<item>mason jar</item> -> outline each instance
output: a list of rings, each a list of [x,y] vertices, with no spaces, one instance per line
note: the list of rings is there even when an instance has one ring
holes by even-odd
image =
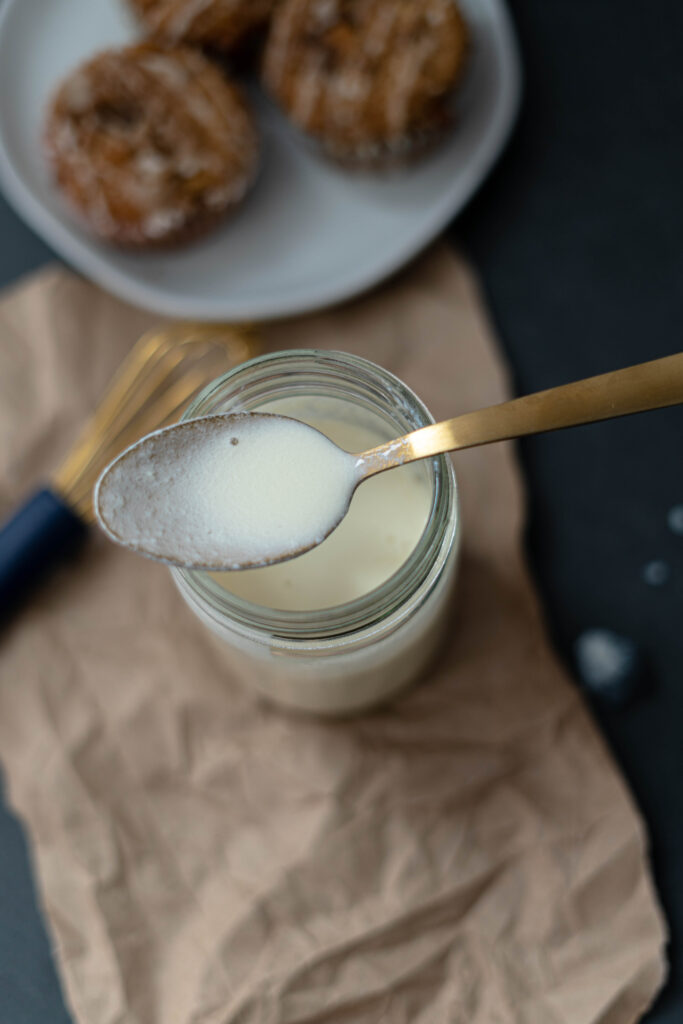
[[[226,672],[268,699],[301,711],[328,715],[356,713],[384,701],[420,677],[435,658],[450,615],[460,537],[456,480],[449,457],[439,456],[390,471],[360,485],[347,517],[349,521],[361,491],[389,475],[394,491],[357,512],[344,537],[338,537],[334,572],[323,562],[334,533],[318,549],[282,566],[221,574],[174,568],[169,571],[188,606],[219,640],[225,651]],[[346,450],[359,451],[435,422],[421,400],[393,374],[367,360],[341,352],[295,350],[265,355],[240,365],[206,387],[184,413],[183,420],[211,414],[260,410],[288,414],[316,426],[345,448],[349,438],[362,441]],[[387,579],[372,575],[375,550],[384,547],[391,553],[399,541],[411,545]],[[413,539],[407,528],[418,531]]]

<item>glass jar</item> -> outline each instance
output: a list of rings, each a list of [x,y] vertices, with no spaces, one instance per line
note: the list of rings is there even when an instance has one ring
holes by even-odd
[[[411,554],[385,582],[356,599],[335,606],[303,611],[285,611],[251,603],[227,591],[208,572],[170,569],[176,584],[189,607],[226,646],[228,671],[269,699],[292,708],[322,714],[346,714],[363,710],[383,701],[415,680],[436,655],[450,609],[449,597],[455,577],[460,534],[456,481],[450,459],[441,455],[424,462],[432,497],[426,527]],[[321,402],[339,400],[354,407],[354,416],[372,415],[386,426],[386,440],[435,422],[421,400],[394,375],[365,359],[339,352],[295,350],[258,357],[234,369],[205,388],[184,413],[183,420],[218,413],[255,410],[281,399]]]

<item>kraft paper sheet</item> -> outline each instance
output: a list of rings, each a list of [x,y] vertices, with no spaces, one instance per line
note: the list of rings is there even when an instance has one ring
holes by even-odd
[[[253,698],[231,679],[230,661],[188,612],[164,568],[126,553],[95,534],[78,561],[62,570],[0,640],[0,752],[8,794],[29,835],[37,883],[67,1001],[77,1024],[630,1024],[640,1018],[664,980],[665,925],[651,883],[643,823],[571,680],[552,651],[522,553],[524,490],[512,446],[500,445],[462,453],[455,458],[463,507],[464,555],[447,650],[428,678],[385,710],[350,721],[324,722],[285,714]],[[62,269],[50,268],[15,288],[0,303],[0,515],[57,466],[128,348],[152,321]],[[266,346],[341,348],[370,358],[400,375],[440,418],[506,398],[510,385],[481,297],[465,263],[442,246],[378,292],[335,311],[266,328]]]

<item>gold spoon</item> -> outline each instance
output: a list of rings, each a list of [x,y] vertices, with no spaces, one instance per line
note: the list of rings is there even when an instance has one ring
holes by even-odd
[[[414,461],[457,450],[683,403],[683,353],[666,357],[530,395],[430,425],[356,455],[344,452],[313,428],[287,417],[258,413],[213,416],[183,422],[147,436],[127,450],[104,471],[95,489],[94,506],[99,523],[112,539],[144,555],[178,566],[218,571],[272,564],[295,557],[318,545],[344,518],[356,487],[374,475]],[[189,478],[210,444],[216,453],[216,463],[205,463],[206,498],[202,521],[193,505],[188,518],[189,493],[197,493]]]

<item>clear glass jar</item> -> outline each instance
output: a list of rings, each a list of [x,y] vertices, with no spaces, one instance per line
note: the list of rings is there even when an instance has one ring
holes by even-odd
[[[450,609],[449,597],[455,577],[460,534],[456,481],[450,460],[440,455],[426,464],[431,490],[431,505],[426,527],[411,555],[385,583],[345,604],[305,611],[283,611],[251,603],[229,592],[206,572],[171,569],[174,580],[187,604],[206,626],[227,645],[227,670],[267,698],[296,709],[323,714],[349,714],[380,703],[415,680],[424,671],[437,652]],[[340,400],[357,408],[359,416],[372,414],[386,424],[387,439],[435,422],[421,400],[396,377],[368,360],[340,352],[294,350],[259,357],[239,366],[209,385],[186,410],[183,419],[222,412],[253,411],[277,399]]]

